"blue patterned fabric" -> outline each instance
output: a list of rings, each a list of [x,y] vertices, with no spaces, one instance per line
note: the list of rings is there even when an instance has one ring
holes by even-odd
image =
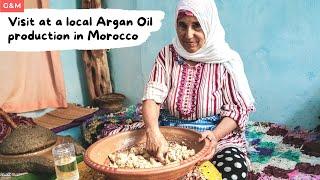
[[[213,130],[217,125],[220,121],[221,119],[220,115],[211,116],[202,118],[195,120],[184,120],[171,115],[168,110],[164,110],[164,109],[160,111],[159,122],[160,126],[168,126],[181,127],[190,129],[195,130],[199,132],[202,132],[206,130]]]

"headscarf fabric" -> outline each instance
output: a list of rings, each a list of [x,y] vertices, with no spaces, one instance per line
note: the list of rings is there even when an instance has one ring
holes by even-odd
[[[193,13],[187,10],[179,10],[178,12],[177,19],[187,16],[192,16],[190,17],[194,16]]]
[[[178,54],[184,58],[192,61],[206,63],[222,63],[235,81],[235,85],[247,105],[252,106],[254,101],[244,70],[243,63],[239,54],[235,51],[230,48],[228,44],[225,40],[225,32],[220,22],[218,12],[214,0],[179,0],[176,11],[175,22],[176,22],[180,11],[189,11],[196,17],[200,24],[205,36],[205,42],[203,46],[197,51],[193,53],[190,53],[185,50],[181,44],[177,35],[173,40],[173,45]]]

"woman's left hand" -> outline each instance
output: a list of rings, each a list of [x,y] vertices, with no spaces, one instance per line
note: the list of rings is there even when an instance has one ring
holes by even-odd
[[[210,141],[209,152],[202,160],[203,161],[212,159],[212,158],[214,155],[216,151],[216,148],[218,144],[218,140],[216,138],[213,133],[213,131],[205,131],[201,133],[201,139],[200,137],[199,141],[204,141],[202,140],[208,139]]]

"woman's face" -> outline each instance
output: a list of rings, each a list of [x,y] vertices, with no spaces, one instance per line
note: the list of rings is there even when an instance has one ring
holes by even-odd
[[[190,53],[193,53],[197,51],[204,45],[205,41],[205,36],[203,31],[196,17],[192,16],[183,16],[185,17],[178,18],[177,21],[177,29],[176,27],[178,37],[181,44],[186,51]]]

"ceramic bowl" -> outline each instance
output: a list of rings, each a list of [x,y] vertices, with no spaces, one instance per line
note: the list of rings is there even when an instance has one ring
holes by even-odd
[[[109,179],[130,180],[137,179],[141,180],[150,179],[154,180],[157,179],[165,180],[174,179],[178,179],[184,176],[195,167],[195,166],[207,153],[209,149],[209,141],[207,140],[200,142],[197,141],[201,135],[195,131],[183,128],[171,127],[160,127],[161,131],[168,141],[172,141],[180,143],[183,142],[190,148],[195,148],[196,154],[188,159],[174,164],[167,165],[162,167],[145,169],[112,168],[108,166],[109,161],[108,159],[108,155],[114,152],[125,149],[137,144],[145,143],[146,138],[144,129],[137,130],[119,133],[111,136],[106,137],[94,143],[86,150],[84,158],[85,163],[92,168],[106,175]]]

